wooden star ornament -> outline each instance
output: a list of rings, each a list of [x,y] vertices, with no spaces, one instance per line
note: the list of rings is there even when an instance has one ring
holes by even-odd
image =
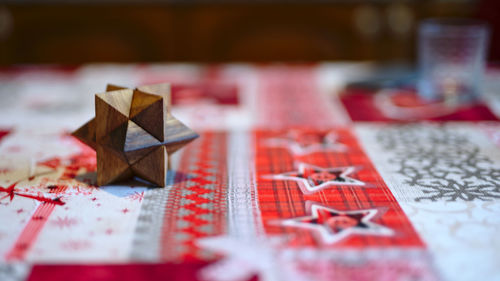
[[[199,136],[199,135],[175,118],[170,113],[170,84],[156,84],[130,89],[112,85],[108,85],[105,93],[95,94],[95,100],[96,116],[71,134],[97,151],[97,182],[99,186],[128,179],[136,176],[162,187],[166,186],[166,176],[169,165],[168,159],[170,155]]]

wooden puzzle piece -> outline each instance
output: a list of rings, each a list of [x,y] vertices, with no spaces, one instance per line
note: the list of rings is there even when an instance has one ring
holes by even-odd
[[[170,166],[169,156],[182,147],[198,137],[196,133],[170,114],[170,84],[159,84],[155,85],[143,86],[136,89],[128,89],[114,85],[108,85],[105,93],[95,94],[96,117],[72,133],[75,137],[96,150],[97,154],[97,185],[104,185],[136,176],[144,179],[159,186],[165,186],[167,170]]]

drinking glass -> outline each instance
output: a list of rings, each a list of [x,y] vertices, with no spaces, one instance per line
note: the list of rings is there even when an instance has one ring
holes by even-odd
[[[477,98],[481,93],[486,57],[489,34],[488,26],[480,21],[469,19],[429,19],[421,22],[419,27],[418,50],[418,58],[420,78],[418,84],[419,95],[425,100],[439,100],[461,102],[469,102]]]

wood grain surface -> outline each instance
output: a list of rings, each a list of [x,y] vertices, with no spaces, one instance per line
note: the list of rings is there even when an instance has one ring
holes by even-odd
[[[166,173],[171,164],[168,156],[198,137],[196,133],[174,117],[169,113],[170,99],[170,84],[158,84],[156,85],[143,86],[136,89],[127,89],[114,85],[107,85],[108,92],[96,94],[95,99],[96,117],[85,124],[74,132],[73,135],[97,151],[97,185],[105,185],[137,176],[159,186],[166,186]]]

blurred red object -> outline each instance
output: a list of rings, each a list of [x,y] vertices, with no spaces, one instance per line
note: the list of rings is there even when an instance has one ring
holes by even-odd
[[[185,84],[174,84],[172,86],[172,105],[184,105],[205,104],[228,105],[237,105],[239,104],[237,87],[234,85],[215,83]]]
[[[435,102],[427,102],[420,100],[415,92],[407,90],[396,91],[395,89],[391,95],[385,95],[383,91],[377,93],[373,91],[364,89],[350,89],[343,92],[340,98],[348,113],[353,121],[378,122],[399,122],[426,121],[497,121],[498,119],[485,104],[479,103],[464,104],[451,110],[441,103]]]

